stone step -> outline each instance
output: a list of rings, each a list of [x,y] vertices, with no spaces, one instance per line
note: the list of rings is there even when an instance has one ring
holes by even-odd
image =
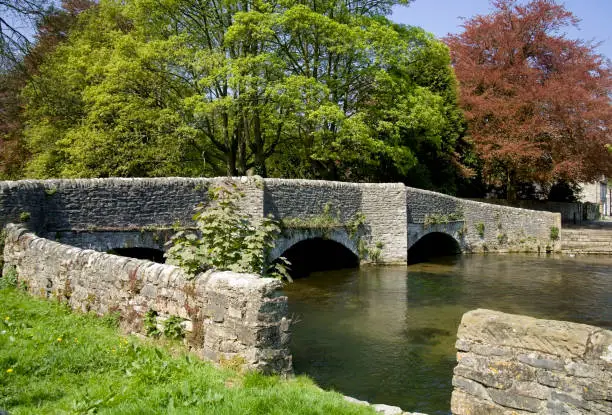
[[[590,246],[599,247],[612,246],[612,241],[562,241],[561,245],[564,246],[570,246],[583,247]]]
[[[580,242],[612,242],[612,238],[574,238],[576,237],[569,238],[565,238],[560,239],[564,242],[573,242],[571,241]]]
[[[582,228],[578,229],[562,229],[561,234],[561,246],[562,252],[569,253],[587,253],[612,254],[612,229],[589,229]]]

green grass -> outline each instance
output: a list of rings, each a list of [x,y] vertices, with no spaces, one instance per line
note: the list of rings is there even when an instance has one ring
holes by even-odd
[[[178,351],[177,343],[166,343],[161,346],[137,338],[122,336],[111,319],[70,312],[65,305],[33,298],[16,289],[1,289],[0,294],[0,408],[7,410],[12,414],[158,414],[374,414],[371,408],[346,403],[339,393],[321,391],[310,379],[302,376],[287,380],[255,373],[242,374],[228,368],[220,369],[187,354]]]

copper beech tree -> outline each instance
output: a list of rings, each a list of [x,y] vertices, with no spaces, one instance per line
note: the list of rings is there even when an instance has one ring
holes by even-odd
[[[592,44],[579,40],[570,40],[564,36],[563,29],[579,22],[575,16],[553,0],[533,0],[525,4],[510,0],[497,0],[492,2],[494,9],[489,15],[478,15],[465,21],[463,32],[457,35],[449,35],[445,40],[450,48],[453,63],[460,86],[460,100],[468,121],[470,134],[483,164],[483,176],[487,183],[504,189],[509,199],[516,198],[517,185],[521,183],[538,183],[546,185],[559,181],[574,183],[593,180],[603,174],[610,175],[612,171],[611,130],[612,111],[610,102],[612,82],[610,61],[597,53]]]

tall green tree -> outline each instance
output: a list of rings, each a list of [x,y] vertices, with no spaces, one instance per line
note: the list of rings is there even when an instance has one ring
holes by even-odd
[[[244,175],[250,168],[260,175],[357,180],[404,180],[426,170],[430,174],[424,185],[435,187],[460,171],[461,159],[454,153],[462,141],[462,119],[456,104],[455,84],[446,47],[422,30],[393,24],[384,17],[396,1],[346,2],[334,0],[305,2],[295,1],[270,2],[227,0],[134,0],[118,2],[107,0],[82,18],[81,28],[46,63],[41,75],[28,87],[29,145],[36,158],[28,165],[31,176],[187,175],[208,174]],[[438,174],[441,159],[450,173]]]
[[[66,37],[82,11],[91,7],[94,3],[89,0],[63,0],[60,7],[46,8],[49,2],[37,1],[19,1],[0,1],[0,14],[8,10],[6,15],[15,19],[17,14],[24,14],[23,19],[31,21],[35,33],[31,35],[26,32],[18,34],[14,32],[15,28],[8,29],[0,17],[1,36],[8,39],[0,40],[5,64],[0,63],[0,176],[4,179],[15,179],[21,177],[25,164],[30,156],[23,142],[24,119],[23,115],[25,103],[22,90],[28,81],[37,73],[42,62]]]

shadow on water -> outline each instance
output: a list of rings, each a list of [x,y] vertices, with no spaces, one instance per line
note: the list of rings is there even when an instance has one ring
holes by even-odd
[[[108,253],[120,256],[149,260],[161,264],[165,263],[164,252],[158,249],[148,248],[114,248],[106,252]]]
[[[291,264],[290,269],[290,274],[294,279],[307,277],[314,272],[335,270],[349,268],[354,268],[359,266],[359,259],[354,253],[339,243],[334,241],[321,238],[314,238],[299,242],[284,252],[282,256],[286,258]]]

